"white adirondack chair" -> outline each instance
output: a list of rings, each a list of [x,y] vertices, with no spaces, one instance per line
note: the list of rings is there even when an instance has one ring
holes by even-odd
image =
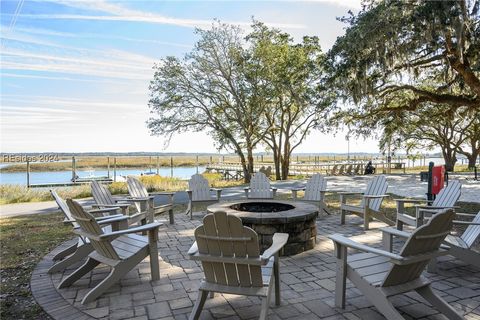
[[[79,235],[78,241],[69,247],[55,255],[52,260],[57,261],[53,266],[49,268],[48,273],[60,272],[71,265],[85,258],[93,249],[88,238]],[[80,228],[72,216],[70,210],[65,202],[54,190],[50,190],[51,195],[55,200],[60,209],[64,215],[64,223],[70,225],[74,228]],[[90,214],[110,214],[108,215],[102,215],[95,218],[101,226],[103,221],[123,216],[115,214],[119,207],[112,207],[105,209],[90,210]],[[117,221],[113,223],[110,229],[118,230],[127,226],[121,223],[123,221]],[[108,223],[110,226],[111,222]]]
[[[194,233],[196,241],[190,249],[188,253],[191,259],[202,262],[205,278],[200,284],[199,293],[189,319],[198,319],[209,292],[212,293],[216,292],[239,295],[256,296],[262,297],[262,305],[259,319],[266,319],[273,285],[275,288],[275,304],[280,306],[280,291],[279,252],[288,240],[288,234],[282,233],[274,233],[272,245],[261,256],[259,250],[258,237],[255,231],[242,225],[241,219],[232,215],[228,215],[224,212],[215,212],[204,216],[203,225],[196,228]]]
[[[158,214],[168,212],[169,216],[169,223],[174,225],[173,198],[174,193],[170,192],[153,192],[149,193],[143,184],[137,179],[131,176],[127,176],[127,185],[129,193],[134,202],[138,212],[150,212],[151,218]],[[168,198],[167,204],[159,205],[155,206],[154,201],[156,195],[164,196]],[[154,220],[149,220],[150,222]]]
[[[270,186],[270,182],[266,175],[260,172],[255,173],[250,182],[250,186],[245,188],[244,189],[246,198],[257,199],[271,199],[275,198],[277,188]]]
[[[459,220],[454,220],[452,224],[467,226],[464,232],[459,236],[449,234],[443,243],[449,247],[449,254],[455,257],[479,268],[480,268],[480,253],[474,250],[473,247],[476,241],[480,236],[480,210],[476,215],[460,213],[456,213],[456,216],[471,219],[471,221]],[[392,251],[393,235],[405,238],[409,238],[410,232],[390,230],[392,228],[382,228],[384,248],[386,250]],[[436,259],[432,259],[428,269],[431,273],[436,270]]]
[[[76,202],[67,198],[67,204],[73,216],[80,228],[74,232],[89,239],[91,244],[95,250],[89,254],[86,262],[71,274],[62,280],[59,285],[59,289],[67,287],[92,270],[101,263],[105,264],[111,267],[111,271],[107,277],[101,281],[98,285],[88,292],[82,300],[82,304],[92,302],[148,256],[150,256],[150,263],[152,280],[160,280],[157,243],[158,237],[158,229],[161,223],[156,222],[133,228],[106,233],[100,226],[93,216],[87,212]],[[148,237],[136,235],[139,232],[148,232]],[[110,221],[120,218],[114,218]]]
[[[364,229],[368,231],[370,217],[380,220],[390,225],[394,225],[394,222],[389,219],[379,211],[384,197],[389,197],[385,193],[388,187],[385,176],[381,175],[377,176],[370,180],[364,193],[354,192],[340,192],[341,225],[345,223],[345,216],[347,212],[351,212],[363,218],[364,222]],[[362,195],[362,202],[358,205],[350,205],[346,203],[347,197],[353,195]]]
[[[326,205],[324,201],[325,192],[326,192],[327,181],[320,173],[316,173],[308,180],[305,187],[292,189],[292,196],[295,201],[300,200],[314,203],[318,205],[320,210],[330,214],[326,209]],[[303,198],[298,198],[298,191],[305,191]]]
[[[388,320],[405,320],[388,299],[388,297],[408,292],[414,290],[440,311],[449,319],[464,319],[460,314],[432,290],[429,280],[421,276],[423,271],[431,258],[444,254],[445,250],[440,249],[440,245],[450,231],[454,214],[453,210],[448,210],[437,214],[425,225],[421,226],[412,233],[401,250],[398,254],[364,245],[337,234],[328,237],[333,240],[335,245],[335,255],[337,259],[337,267],[335,297],[335,302],[338,307],[345,308],[346,286],[347,277],[373,304]],[[364,252],[348,256],[346,248],[352,248]]]
[[[93,198],[96,203],[92,206],[102,208],[120,208],[122,214],[129,217],[129,224],[133,224],[139,222],[142,224],[146,224],[148,216],[146,212],[139,212],[131,213],[129,209],[136,202],[130,198],[123,198],[117,199],[113,197],[111,193],[106,186],[97,181],[92,181],[90,185]]]
[[[222,189],[210,188],[209,184],[207,179],[200,174],[194,174],[189,181],[188,184],[189,189],[186,191],[189,197],[189,201],[186,213],[187,215],[190,214],[190,218],[193,219],[193,210],[194,204],[207,203],[214,203],[220,201]],[[215,195],[212,195],[211,191],[215,192]]]
[[[453,208],[455,204],[458,200],[461,194],[461,183],[457,180],[452,180],[446,187],[442,189],[431,204],[431,206],[423,205],[418,205],[415,207],[416,211],[415,216],[411,216],[406,212],[404,204],[407,203],[426,203],[426,200],[416,199],[395,199],[397,206],[397,229],[403,230],[403,225],[405,224],[417,227],[423,224],[425,214],[430,215],[446,208]]]

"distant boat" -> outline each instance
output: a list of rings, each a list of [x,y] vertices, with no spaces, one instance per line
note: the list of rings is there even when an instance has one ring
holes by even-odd
[[[101,181],[112,181],[112,179],[106,176],[96,176],[94,170],[91,170],[87,171],[88,175],[81,177],[78,176],[78,175],[74,178],[71,179],[72,182],[82,182]]]
[[[144,175],[150,176],[157,175],[157,173],[152,171],[148,171],[150,172],[145,172],[141,173],[141,176],[146,176]]]

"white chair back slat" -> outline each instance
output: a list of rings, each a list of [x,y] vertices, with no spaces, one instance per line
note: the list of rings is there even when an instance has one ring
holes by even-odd
[[[129,193],[132,197],[136,197],[143,198],[150,196],[147,190],[141,182],[136,178],[132,176],[128,176],[127,179],[127,185]]]
[[[367,186],[366,190],[364,194],[367,195],[381,195],[385,194],[388,188],[388,185],[385,176],[381,175],[379,175],[370,180]],[[383,200],[383,198],[378,198],[380,199],[374,199],[370,200],[369,204],[369,208],[374,211],[379,211],[381,205]],[[361,206],[363,207],[365,204],[365,200],[363,199],[362,198]]]
[[[67,199],[67,204],[73,217],[77,222],[82,230],[89,235],[88,237],[92,245],[97,252],[101,255],[109,259],[118,260],[120,259],[117,253],[110,242],[105,240],[101,240],[99,241],[92,238],[91,236],[99,236],[105,233],[92,215],[84,210],[81,205],[71,199]]]
[[[326,189],[327,182],[321,174],[317,173],[316,173],[308,180],[306,185],[305,190],[304,200],[313,201],[323,201],[323,193]]]
[[[418,257],[424,254],[426,259],[414,263],[403,265],[393,265],[386,276],[382,286],[393,286],[403,284],[418,278],[421,274],[430,260],[427,254],[432,253],[438,250],[442,242],[448,234],[452,227],[452,224],[455,214],[453,210],[449,209],[434,215],[427,224],[423,225],[415,230],[408,239],[401,250],[399,254],[404,257],[408,257],[413,256]]]
[[[78,228],[79,226],[74,220],[74,219],[66,202],[65,202],[53,189],[49,191],[67,220],[72,221],[71,223],[74,228]]]
[[[188,190],[192,190],[192,199],[193,201],[197,201],[212,200],[210,192],[210,187],[207,179],[205,178],[200,174],[195,174],[191,176],[191,178],[188,183],[190,189]]]
[[[460,181],[456,180],[451,180],[448,185],[439,192],[434,201],[431,206],[447,207],[455,206],[454,205],[458,200],[461,194],[461,185]]]
[[[99,204],[113,205],[115,204],[115,200],[106,186],[102,184],[97,181],[92,181],[90,187],[91,185],[91,189],[92,195],[96,203]]]
[[[272,198],[273,196],[272,192],[270,188],[270,182],[264,173],[260,172],[256,172],[250,182],[250,188],[249,197],[252,198]]]
[[[252,229],[243,226],[240,218],[221,212],[215,212],[205,216],[203,220],[203,225],[196,228],[194,233],[197,243],[199,254],[203,255],[202,264],[205,275],[205,280],[210,283],[224,285],[239,287],[263,287],[263,281],[261,271],[261,267],[258,265],[233,263],[212,262],[208,261],[208,256],[216,257],[217,262],[219,257],[254,258],[259,258],[259,253],[258,236]]]
[[[461,237],[461,238],[467,245],[470,249],[480,235],[480,225],[469,225],[464,232]],[[472,221],[472,222],[476,223],[480,223],[480,211],[479,211]]]

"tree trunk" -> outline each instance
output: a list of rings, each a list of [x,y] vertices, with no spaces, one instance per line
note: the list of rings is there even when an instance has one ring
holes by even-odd
[[[243,153],[241,150],[237,150],[237,152],[240,158],[240,161],[242,166],[244,177],[244,181],[245,183],[249,183],[251,179],[251,175],[248,169],[248,167],[247,162]]]
[[[455,171],[454,170],[455,164],[457,160],[456,156],[456,152],[450,148],[446,147],[448,148],[442,148],[442,152],[444,159],[445,163],[445,167],[446,171],[451,172]]]
[[[473,153],[469,155],[466,155],[466,156],[468,160],[468,167],[469,169],[473,169],[476,165],[476,163],[479,153],[477,152],[478,153]]]
[[[254,165],[253,148],[249,146],[248,145],[247,156],[247,169],[250,175],[248,176],[252,177],[251,176],[254,172]],[[250,182],[249,180],[248,182]]]

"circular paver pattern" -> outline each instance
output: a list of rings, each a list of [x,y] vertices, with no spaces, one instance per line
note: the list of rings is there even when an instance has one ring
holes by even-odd
[[[43,258],[36,267],[32,275],[31,288],[33,295],[39,304],[53,319],[66,320],[110,319],[114,320],[127,319],[145,320],[152,319],[187,319],[197,298],[199,286],[203,273],[200,263],[188,259],[188,250],[194,241],[193,230],[200,225],[204,213],[195,213],[193,221],[183,214],[176,214],[175,225],[165,225],[159,230],[160,281],[151,281],[149,263],[147,258],[95,301],[86,305],[79,303],[85,294],[103,279],[110,269],[99,266],[68,288],[56,289],[61,279],[75,270],[83,261],[60,273],[49,275],[46,270],[53,264],[52,256],[74,242],[66,242]],[[372,230],[364,231],[361,219],[348,215],[346,224],[341,226],[337,215],[317,218],[317,241],[313,249],[294,256],[282,257],[280,269],[282,304],[278,307],[270,304],[269,319],[382,319],[376,308],[351,284],[347,285],[346,310],[336,308],[334,304],[336,265],[333,243],[327,236],[333,233],[341,233],[362,243],[381,248],[381,232],[377,229],[386,225],[376,221],[370,224]],[[440,258],[439,270],[437,274],[424,273],[433,283],[433,288],[456,309],[465,313],[466,319],[480,319],[480,270],[446,255]],[[206,301],[201,319],[258,319],[261,303],[257,297],[250,297],[216,294],[214,298]],[[391,301],[407,319],[443,319],[437,310],[428,305],[417,294],[395,296]]]

